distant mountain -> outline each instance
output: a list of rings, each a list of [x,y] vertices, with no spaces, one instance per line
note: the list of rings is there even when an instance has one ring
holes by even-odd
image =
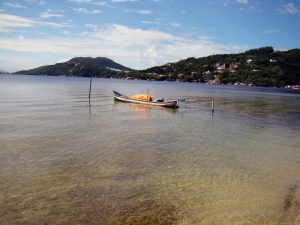
[[[117,63],[108,58],[102,57],[93,58],[89,57],[76,57],[66,62],[60,63],[53,65],[42,66],[34,69],[19,71],[15,74],[39,75],[62,76],[60,75],[71,76],[86,76],[105,77],[109,77],[119,75],[117,76],[128,73],[131,69]]]
[[[6,74],[8,72],[1,70],[0,69],[0,74]]]

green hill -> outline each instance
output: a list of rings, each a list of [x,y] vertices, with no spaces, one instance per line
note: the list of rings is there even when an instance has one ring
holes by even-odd
[[[235,54],[223,54],[215,55],[199,58],[190,58],[174,63],[168,63],[161,66],[157,66],[141,71],[153,79],[176,81],[221,83],[225,84],[232,83],[241,83],[260,86],[283,86],[287,85],[300,84],[300,49],[294,49],[286,51],[274,51],[272,47],[262,47],[264,48],[252,49],[243,53]]]
[[[15,74],[41,75],[60,76],[60,75],[71,76],[87,76],[104,77],[108,77],[115,76],[128,73],[131,69],[130,69],[115,62],[110,59],[102,57],[93,58],[89,57],[76,57],[66,62],[60,63],[53,65],[42,66],[34,69],[19,71]]]

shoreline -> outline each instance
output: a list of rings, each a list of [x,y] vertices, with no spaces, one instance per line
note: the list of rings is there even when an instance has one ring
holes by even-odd
[[[258,86],[251,83],[235,82],[237,83],[226,83],[228,84],[222,83],[207,82],[189,81],[172,80],[146,79],[140,79],[128,77],[123,78],[113,77],[105,77],[91,76],[94,78],[110,79],[123,80],[130,80],[151,81],[164,81],[180,83],[193,83],[205,85],[218,86],[227,86],[244,87],[248,87],[267,88],[278,89],[287,90],[300,91],[300,84],[290,85],[286,85],[281,87],[271,86]],[[38,75],[30,74],[26,74],[6,73],[2,73],[0,76],[2,75],[7,76],[37,76],[58,77],[75,77],[90,78],[90,76],[78,76],[74,75],[70,76],[66,75],[46,75],[42,74]]]

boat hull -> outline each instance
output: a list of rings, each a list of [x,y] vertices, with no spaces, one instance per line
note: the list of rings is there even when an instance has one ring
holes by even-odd
[[[150,101],[146,101],[138,100],[130,98],[127,96],[121,95],[120,93],[114,92],[114,96],[115,100],[116,100],[124,102],[139,104],[155,106],[164,107],[172,108],[176,108],[178,107],[177,105],[178,101],[176,100],[172,101],[156,102]]]

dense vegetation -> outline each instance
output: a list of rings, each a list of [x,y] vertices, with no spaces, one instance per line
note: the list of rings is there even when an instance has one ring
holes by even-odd
[[[158,74],[156,79],[204,82],[219,83],[227,84],[228,83],[240,83],[251,84],[259,86],[282,86],[296,84],[300,84],[300,49],[295,49],[287,51],[274,51],[272,47],[264,47],[262,48],[254,49],[238,54],[222,54],[199,58],[190,58],[174,63],[170,63],[162,66],[158,66],[142,71],[153,75]]]
[[[45,66],[25,71],[19,71],[18,74],[47,75],[86,76],[105,77],[109,77],[133,79],[140,79],[163,80],[190,82],[207,82],[219,84],[219,83],[228,84],[241,83],[246,85],[267,86],[275,86],[279,87],[289,85],[300,84],[300,49],[294,49],[286,51],[274,51],[272,47],[263,47],[256,49],[252,49],[243,53],[233,54],[223,54],[215,55],[199,58],[188,58],[175,63],[169,63],[161,66],[157,66],[144,70],[132,70],[114,62],[106,58],[74,58],[67,62],[49,66]]]

